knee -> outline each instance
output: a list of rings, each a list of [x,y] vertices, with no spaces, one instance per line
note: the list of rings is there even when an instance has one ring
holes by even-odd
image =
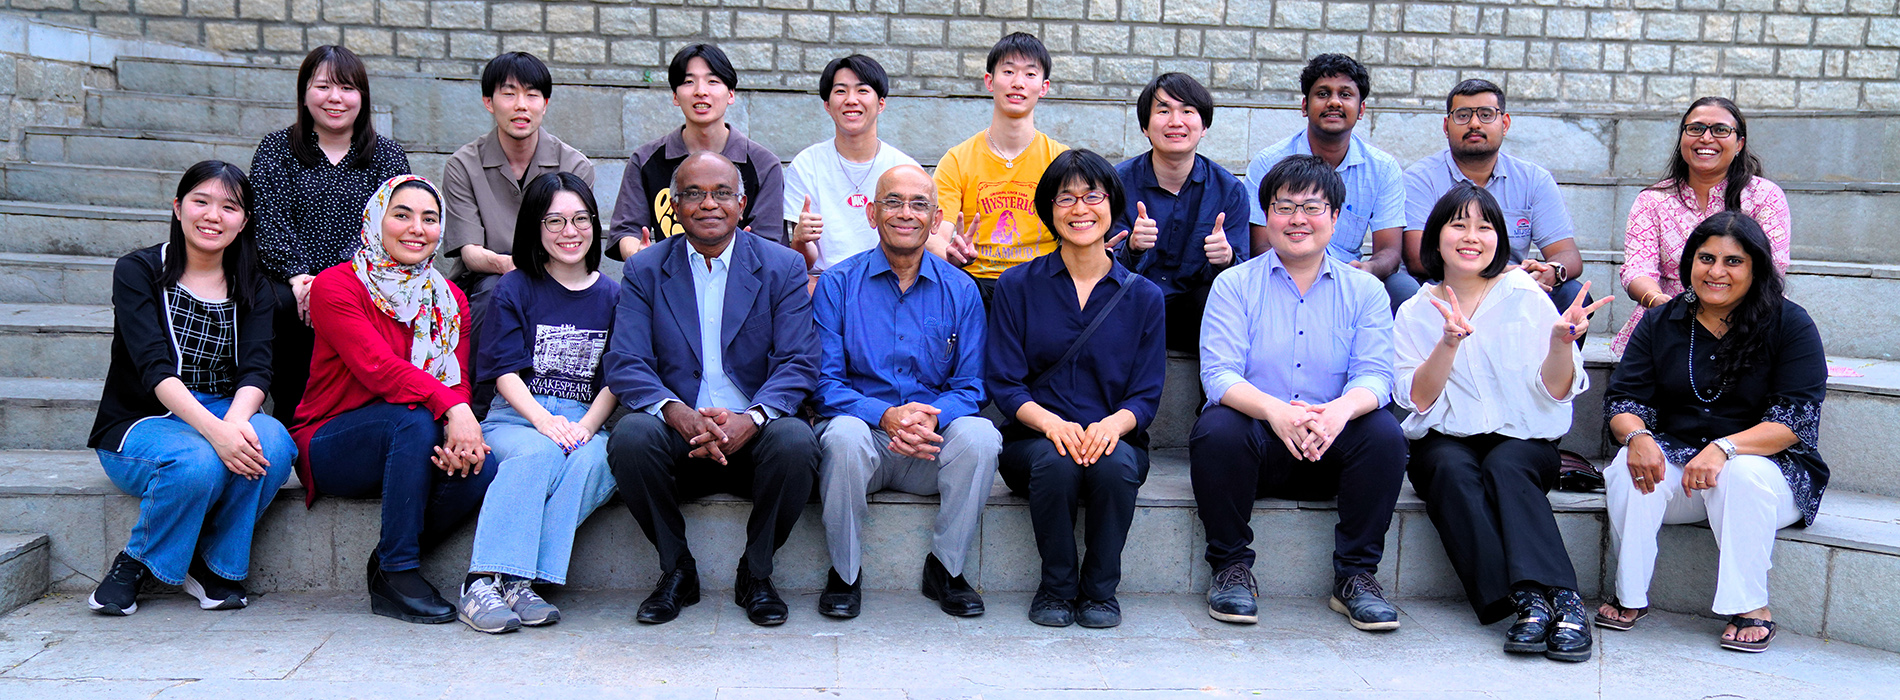
[[[659,418],[643,411],[625,415],[617,424],[608,438],[607,449],[610,461],[615,469],[619,469],[655,461],[641,457],[640,453],[657,449],[666,442],[672,429]]]
[[[427,409],[419,406],[409,407],[392,404],[389,413],[390,436],[393,448],[407,447],[428,450],[441,442],[442,429],[431,412]]]
[[[1206,408],[1196,420],[1190,435],[1190,447],[1217,446],[1225,446],[1251,430],[1254,419],[1230,407],[1217,404]]]
[[[946,438],[946,449],[952,441],[961,449],[978,456],[999,454],[1002,446],[1002,438],[999,431],[989,419],[978,416],[964,416],[953,421],[944,431]]]
[[[172,486],[196,494],[210,495],[222,486],[229,473],[222,460],[208,442],[199,440],[197,445],[181,453],[178,459],[163,470]]]
[[[875,440],[873,432],[869,424],[859,418],[841,415],[826,422],[821,430],[816,432],[821,449],[827,454],[845,454],[854,453],[867,458],[874,454]]]
[[[1140,460],[1137,449],[1124,443],[1118,445],[1113,453],[1104,454],[1097,462],[1081,470],[1083,478],[1092,484],[1101,485],[1125,485],[1132,491],[1138,488],[1143,481]]]
[[[821,452],[819,442],[810,425],[801,418],[789,417],[769,421],[762,428],[756,439],[757,449],[773,451],[783,457],[794,458],[811,458],[814,462]]]
[[[1730,502],[1741,500],[1771,502],[1776,494],[1776,483],[1785,479],[1772,461],[1764,457],[1753,455],[1742,455],[1728,461],[1711,489],[1711,496]]]

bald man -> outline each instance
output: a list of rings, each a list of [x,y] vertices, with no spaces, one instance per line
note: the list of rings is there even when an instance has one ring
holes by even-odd
[[[925,243],[941,216],[932,179],[917,165],[898,165],[878,179],[874,201],[865,210],[879,245],[830,267],[820,278],[814,301],[822,357],[815,403],[821,419],[816,428],[822,448],[820,490],[832,568],[818,604],[820,614],[845,618],[857,617],[861,609],[860,534],[868,493],[888,488],[913,494],[942,496],[930,550],[922,564],[922,593],[952,616],[983,614],[983,600],[961,573],[996,472],[1002,438],[992,423],[976,414],[984,400],[982,356],[985,321],[980,293],[968,274],[925,250]]]
[[[636,619],[647,624],[668,622],[699,598],[699,578],[687,541],[678,501],[721,492],[751,498],[754,504],[734,585],[735,601],[756,625],[783,624],[788,610],[771,583],[774,552],[785,542],[809,498],[818,467],[818,445],[809,424],[795,414],[817,384],[818,351],[802,255],[737,227],[746,204],[737,167],[722,155],[707,151],[691,154],[673,172],[671,201],[683,233],[654,244],[628,259],[605,363],[605,382],[631,414],[619,421],[608,443],[609,461],[625,504],[656,548],[662,572],[659,584],[641,606]]]

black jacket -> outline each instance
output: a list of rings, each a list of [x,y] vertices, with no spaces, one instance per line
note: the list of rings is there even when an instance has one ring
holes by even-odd
[[[111,347],[111,359],[96,419],[87,446],[120,452],[126,432],[141,419],[170,414],[154,393],[156,386],[166,378],[179,376],[181,359],[173,339],[161,280],[167,243],[131,252],[117,261],[113,275],[114,336]],[[237,312],[236,374],[232,390],[249,385],[268,392],[271,377],[274,299],[262,276],[252,281],[254,305],[247,307],[240,300]]]

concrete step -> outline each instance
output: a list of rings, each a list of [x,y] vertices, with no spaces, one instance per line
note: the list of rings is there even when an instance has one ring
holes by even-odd
[[[80,205],[131,208],[168,208],[175,193],[180,173],[176,171],[144,168],[45,163],[8,162],[0,165],[5,177],[4,196],[8,199],[63,205]]]
[[[50,540],[45,534],[22,532],[0,532],[0,615],[38,598],[47,591],[49,583]]]
[[[108,257],[36,254],[28,253],[0,253],[0,303],[93,304],[110,304],[111,276],[116,260]]]
[[[289,98],[295,90],[283,92],[284,99],[247,99],[193,96],[125,91],[89,90],[86,96],[85,125],[117,129],[199,132],[260,138],[264,134],[291,125],[296,119],[295,105]],[[383,133],[389,133],[389,113],[386,107],[377,104],[372,111],[372,125]]]
[[[181,172],[197,162],[210,159],[224,160],[248,170],[260,136],[156,131],[149,130],[35,126],[24,129],[23,158],[30,162],[146,168]]]
[[[0,200],[0,252],[68,256],[95,256],[116,258],[134,250],[167,241],[171,213],[167,207],[170,197],[168,193],[164,199],[142,203],[134,207],[97,206],[14,200]]]
[[[75,449],[84,447],[96,414],[103,380],[0,377],[0,450],[17,449]]]
[[[23,304],[0,303],[0,376],[87,379],[104,379],[110,360],[110,347],[114,331],[112,307],[105,305]]]

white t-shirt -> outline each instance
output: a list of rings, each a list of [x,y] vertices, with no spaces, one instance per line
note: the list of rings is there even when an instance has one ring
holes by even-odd
[[[836,148],[835,139],[826,139],[806,148],[795,157],[785,171],[784,220],[794,225],[798,221],[807,195],[811,200],[812,211],[824,218],[823,234],[817,243],[818,259],[813,266],[813,270],[823,270],[856,254],[876,247],[880,238],[866,218],[865,210],[875,196],[877,181],[888,169],[900,165],[918,165],[917,161],[881,140],[877,154],[870,163],[854,163],[843,158]]]

